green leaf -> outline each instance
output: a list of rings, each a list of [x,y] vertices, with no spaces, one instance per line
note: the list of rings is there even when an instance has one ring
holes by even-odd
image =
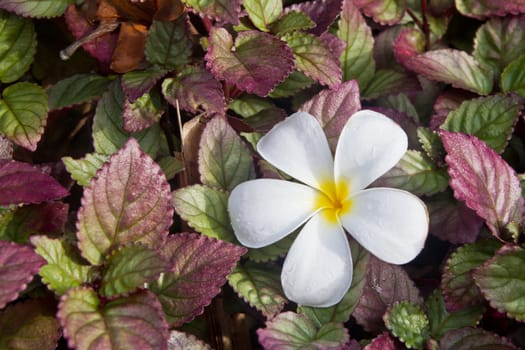
[[[370,255],[367,250],[357,243],[355,240],[351,239],[350,242],[351,253],[353,261],[353,271],[352,282],[350,288],[341,301],[337,304],[331,307],[325,308],[308,307],[300,306],[299,311],[315,322],[320,325],[326,324],[332,322],[347,322],[361,297],[366,280],[365,276],[366,274]]]
[[[402,92],[411,92],[420,89],[420,85],[415,77],[409,76],[405,73],[390,69],[382,69],[377,71],[362,93],[364,99],[374,99],[378,97],[385,96]]]
[[[375,61],[373,55],[374,40],[371,31],[357,7],[350,1],[344,1],[338,28],[337,36],[346,43],[345,49],[340,57],[343,81],[354,79],[358,80],[360,88],[364,89],[373,77],[375,69]]]
[[[525,321],[525,281],[523,277],[525,274],[525,250],[519,247],[505,246],[492,258],[484,263],[481,267],[474,271],[473,276],[482,293],[489,301],[491,306],[513,318],[521,322]]]
[[[0,10],[0,41],[2,44],[0,47],[0,81],[4,83],[9,83],[18,80],[28,69],[33,61],[37,43],[35,29],[31,20],[19,17],[13,14]],[[0,2],[0,8],[4,6]]]
[[[474,47],[473,56],[481,65],[485,67],[492,73],[493,77],[497,79],[505,67],[518,58],[521,54],[525,53],[525,18],[518,16],[512,16],[503,18],[493,17],[478,28],[474,41]]]
[[[478,288],[473,287],[475,284],[471,274],[474,269],[478,267],[491,257],[493,256],[495,252],[501,245],[497,240],[480,240],[475,243],[462,246],[457,249],[447,260],[444,269],[441,284],[445,301],[449,310],[458,310],[466,306],[480,303],[482,300],[482,296]]]
[[[415,121],[419,120],[419,116],[417,111],[415,107],[406,94],[400,93],[401,94],[391,95],[385,98],[381,98],[377,101],[379,106],[386,108],[393,109],[397,111],[405,114],[414,118]]]
[[[75,247],[70,245],[63,240],[57,239],[52,239],[45,236],[33,236],[30,241],[36,248],[36,252],[46,260],[47,264],[42,267],[39,272],[43,282],[47,285],[50,290],[54,291],[56,295],[62,295],[70,289],[93,281],[93,274],[92,267],[85,264],[79,255]]]
[[[63,157],[62,160],[67,170],[71,176],[79,185],[84,186],[88,186],[91,180],[95,175],[97,171],[101,168],[104,163],[109,160],[109,156],[107,155],[95,153],[89,153],[82,158],[77,160],[70,157]]]
[[[47,119],[48,106],[46,93],[43,88],[33,83],[19,82],[8,87],[3,90],[0,102],[0,135],[3,134],[11,141],[19,145],[32,151],[36,150],[38,142],[43,134]]]
[[[198,161],[200,174],[202,183],[211,187],[216,187],[228,191],[230,191],[240,183],[246,181],[255,177],[255,171],[250,152],[239,136],[235,131],[228,123],[225,117],[217,116],[207,123],[200,140]]]
[[[44,17],[54,17],[61,16],[64,12],[71,0],[3,0],[0,4],[0,8],[13,12],[24,17],[33,17],[37,18]]]
[[[492,148],[498,152],[502,152],[505,148],[519,116],[523,101],[517,96],[499,94],[465,101],[455,110],[450,113],[441,128],[449,131],[460,132],[473,135],[486,143]]]
[[[145,130],[135,133],[130,133],[125,131],[123,125],[123,109],[125,98],[119,83],[115,80],[109,87],[108,91],[102,95],[102,97],[98,102],[93,124],[93,133],[94,147],[97,154],[110,155],[118,151],[126,142],[131,137],[137,139],[142,149],[154,158],[160,146],[161,134],[160,126],[156,124]]]
[[[289,350],[310,349],[318,349],[333,350],[342,349],[349,339],[348,333],[342,324],[338,323],[329,323],[320,327],[316,326],[315,323],[303,315],[290,312],[286,312],[278,315],[273,319],[266,323],[266,328],[257,330],[259,341],[265,349],[285,349]]]
[[[182,16],[175,21],[166,22],[164,21],[153,21],[148,32],[145,48],[145,56],[149,62],[172,70],[179,69],[184,66],[192,52],[191,41],[186,26],[186,17]]]
[[[315,81],[295,69],[287,78],[270,92],[269,96],[273,98],[281,98],[288,97],[292,96],[296,94],[300,91],[309,87],[315,83]]]
[[[131,350],[152,349],[167,350],[168,332],[168,326],[162,314],[160,303],[154,294],[148,291],[144,291],[125,297],[115,299],[102,304],[95,291],[90,288],[74,288],[61,297],[57,316],[64,330],[64,335],[68,340],[68,347],[78,349],[127,349]]]
[[[94,74],[78,74],[60,81],[51,87],[48,92],[49,97],[48,101],[50,110],[55,110],[91,101],[100,97],[111,81],[106,77]]]
[[[105,265],[106,269],[103,274],[100,290],[101,295],[107,297],[112,297],[132,292],[146,283],[150,282],[168,268],[168,264],[162,259],[157,251],[141,245],[131,245],[119,249],[108,258]]]
[[[121,82],[122,88],[127,98],[130,102],[134,102],[138,98],[150,90],[168,71],[157,66],[152,66],[143,70],[136,70],[126,73],[122,75]]]
[[[206,236],[230,242],[237,242],[231,226],[229,215],[227,210],[228,194],[223,191],[200,185],[194,185],[179,189],[173,192],[173,204],[177,213],[187,222],[189,226]]]
[[[425,304],[429,321],[430,333],[433,339],[441,339],[448,331],[465,327],[475,327],[480,320],[485,310],[485,308],[481,305],[477,305],[465,308],[455,312],[449,313],[446,308],[444,301],[439,289],[437,289],[427,297]]]
[[[263,313],[263,315],[270,319],[280,312],[287,300],[282,290],[280,276],[280,269],[275,266],[266,264],[265,265],[249,262],[243,265],[238,265],[227,278],[230,285],[245,301]]]
[[[389,171],[375,182],[375,185],[379,186],[399,188],[413,193],[417,195],[431,195],[445,190],[448,186],[448,176],[445,168],[439,168],[421,152],[412,150],[408,150],[399,162]]]
[[[442,165],[444,161],[444,158],[446,153],[443,146],[441,139],[438,133],[429,128],[423,127],[419,127],[417,130],[417,135],[420,143],[427,156],[431,159],[437,164]]]
[[[259,29],[263,31],[269,31],[269,26],[277,20],[281,15],[283,9],[283,5],[282,0],[244,0],[243,3],[244,7],[246,10],[250,19],[255,26]]]
[[[429,321],[426,315],[417,304],[407,301],[402,301],[394,304],[388,312],[384,316],[385,326],[410,349],[414,348],[418,349],[422,349],[429,334]]]
[[[333,88],[341,82],[341,70],[337,59],[330,50],[328,46],[319,38],[312,34],[301,32],[287,33],[283,38],[292,50],[294,58],[296,69],[302,72],[307,76],[318,81],[322,84]]]
[[[361,9],[361,10],[366,16],[372,17],[374,21],[379,23],[383,25],[393,25],[398,23],[402,18],[405,12],[407,6],[404,0],[357,0],[353,2]]]
[[[501,86],[503,92],[515,92],[521,96],[521,97],[525,98],[525,54],[510,63],[508,66],[506,66],[501,76]]]
[[[262,98],[255,95],[245,94],[240,97],[231,101],[228,107],[238,114],[244,118],[248,118],[255,115],[264,110],[275,108],[275,104],[270,100],[266,98]]]
[[[177,174],[184,170],[184,165],[179,154],[175,156],[177,157],[165,156],[157,160],[158,165],[160,166],[166,177],[168,181],[172,180]]]
[[[303,30],[307,30],[315,27],[315,23],[310,19],[310,17],[303,12],[296,10],[285,13],[278,21],[277,21],[270,26],[271,31],[278,36],[281,36],[287,33],[295,31]]]

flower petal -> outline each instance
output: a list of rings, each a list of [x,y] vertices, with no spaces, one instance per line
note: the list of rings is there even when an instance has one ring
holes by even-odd
[[[400,126],[384,115],[370,110],[362,110],[352,115],[341,133],[336,150],[334,170],[336,183],[350,181],[350,192],[354,193],[366,187],[396,164],[406,152],[408,143],[407,136]]]
[[[234,231],[237,238],[244,246],[255,248],[266,246],[279,240],[303,224],[315,211],[314,204],[317,197],[317,190],[307,186],[287,181],[271,179],[258,179],[242,183],[233,189],[228,201],[228,209]]]
[[[408,192],[391,188],[371,188],[357,193],[351,197],[352,209],[346,214],[340,217],[343,227],[365,248],[380,259],[388,263],[403,264],[408,262],[417,256],[424,246],[428,231],[429,220],[427,208],[423,202],[417,197]]]
[[[326,222],[321,214],[316,214],[305,225],[294,242],[285,260],[281,276],[282,285],[287,298],[299,304],[317,307],[327,307],[338,303],[349,289],[352,278],[352,262],[350,250],[347,238],[339,223],[333,224]]]
[[[257,149],[263,158],[279,169],[291,176],[315,188],[320,189],[323,182],[329,181],[333,181],[333,158],[325,135],[318,121],[311,115],[305,112],[298,112],[293,114],[281,122],[275,125],[258,143]]]

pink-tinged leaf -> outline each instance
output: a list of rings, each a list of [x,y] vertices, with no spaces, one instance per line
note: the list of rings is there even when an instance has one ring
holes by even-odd
[[[68,216],[69,205],[61,202],[53,202],[34,205],[25,205],[2,215],[0,222],[0,240],[6,240],[19,243],[27,243],[29,235],[36,234],[59,234],[63,232]]]
[[[286,9],[286,13],[290,11],[297,10],[301,11],[306,14],[315,22],[316,26],[310,30],[311,34],[320,35],[328,30],[329,26],[335,21],[341,10],[342,0],[312,0],[292,5]]]
[[[333,350],[344,349],[349,341],[348,331],[344,327],[342,323],[329,323],[319,327],[306,316],[292,312],[286,312],[278,315],[270,321],[266,322],[266,328],[257,330],[258,338],[262,346],[266,349],[279,349],[296,350],[308,348],[314,349]]]
[[[215,28],[210,31],[210,46],[206,55],[207,66],[218,79],[225,80],[231,84],[235,84],[239,89],[262,96],[266,95],[289,75],[293,69],[293,55],[291,50],[284,42],[269,34],[256,31],[245,31],[238,34],[234,44],[232,37],[225,28]]]
[[[0,4],[0,8],[15,13],[20,16],[25,17],[34,17],[38,18],[45,17],[52,17],[61,16],[64,12],[69,2],[68,0],[3,0]]]
[[[307,76],[318,81],[322,84],[334,88],[341,83],[341,70],[338,58],[322,40],[312,34],[300,32],[287,33],[283,38],[292,50],[294,58],[296,69],[302,72]]]
[[[491,75],[477,63],[473,57],[463,51],[448,49],[439,49],[415,55],[406,61],[405,66],[411,70],[429,79],[450,84],[454,87],[474,92],[479,94],[486,95],[492,91],[493,83]]]
[[[442,240],[444,240],[454,244],[471,243],[476,240],[484,221],[473,211],[467,207],[464,203],[456,200],[448,193],[432,197],[426,201],[429,210],[430,222],[430,227],[429,231],[435,236]]]
[[[330,51],[334,57],[340,57],[346,47],[346,43],[335,35],[328,32],[323,32],[325,33],[321,34],[319,38],[325,43]]]
[[[176,330],[172,330],[169,337],[168,342],[168,350],[178,350],[182,349],[201,350],[213,350],[209,345],[198,339],[193,335]]]
[[[17,303],[8,307],[0,313],[0,349],[14,349],[19,350],[28,349],[53,350],[57,348],[57,343],[61,336],[60,326],[55,316],[56,311],[54,299],[35,299],[21,303]]]
[[[112,33],[105,34],[93,40],[86,43],[82,46],[86,52],[88,52],[91,56],[95,58],[106,67],[109,68],[117,41],[117,34],[114,32]],[[64,16],[67,26],[75,38],[75,39],[79,39],[94,31],[96,27],[91,24],[83,17],[74,4],[70,4],[65,11]]]
[[[184,3],[196,12],[202,16],[206,16],[214,18],[220,21],[230,23],[235,25],[239,23],[239,15],[241,11],[241,6],[242,0],[212,0],[208,1],[194,0],[183,0],[183,4]]]
[[[405,0],[353,0],[354,4],[366,15],[373,18],[374,21],[383,25],[393,25],[399,23],[402,18],[404,14],[406,9],[406,5]]]
[[[33,277],[45,263],[45,260],[35,253],[31,247],[10,242],[0,241],[0,310],[9,302],[16,299],[20,292],[24,290]]]
[[[494,333],[491,333],[479,328],[466,327],[449,331],[445,335],[439,342],[439,349],[444,350],[483,350],[487,349],[494,350],[519,350],[509,339],[500,336]]]
[[[433,109],[435,113],[432,117],[430,123],[430,127],[434,130],[438,130],[445,121],[449,113],[455,110],[466,100],[471,99],[478,96],[474,94],[463,90],[451,89],[438,96],[434,104]]]
[[[15,204],[22,204],[39,203],[59,199],[68,195],[68,191],[64,188],[52,177],[44,173],[39,169],[29,164],[12,160],[0,164],[0,198],[0,206]]]
[[[472,276],[472,272],[486,261],[493,256],[497,249],[501,247],[500,243],[494,239],[490,240],[483,239],[471,244],[460,246],[447,260],[444,269],[441,283],[441,287],[446,306],[449,311],[456,311],[472,305],[483,303],[483,297],[480,292],[479,288],[476,287]]]
[[[350,80],[342,84],[333,90],[324,90],[302,105],[298,110],[307,112],[314,116],[320,123],[324,130],[332,150],[334,150],[343,127],[352,115],[361,109],[359,87],[356,80]]]
[[[208,115],[218,114],[223,116],[226,111],[226,103],[222,86],[214,77],[210,72],[203,67],[194,67],[188,66],[174,78],[168,78],[163,81],[162,86],[162,91],[165,98],[172,106],[177,107],[177,100],[180,109],[193,113],[204,113]]]
[[[142,71],[136,70],[123,74],[121,80],[121,86],[128,100],[132,103],[137,99],[152,89],[155,85],[168,71],[157,66],[153,66]]]
[[[372,35],[371,29],[366,22],[358,8],[353,4],[352,0],[344,0],[338,28],[337,35],[346,45],[345,49],[340,57],[343,79],[343,81],[354,79],[358,80],[360,88],[364,89],[373,77],[375,70],[375,63],[373,53],[374,39]]]
[[[457,133],[449,132],[442,130],[441,135],[444,146],[448,154],[445,159],[449,167],[448,171],[451,178],[450,185],[454,191],[455,197],[459,200],[465,201],[466,205],[484,219],[493,234],[498,238],[504,239],[509,238],[506,224],[521,224],[524,202],[521,192],[520,181],[515,171],[493,150],[484,143],[473,136]]]
[[[396,302],[406,300],[422,305],[422,300],[419,294],[419,291],[402,267],[386,263],[372,256],[369,262],[365,285],[364,289],[358,304],[353,313],[356,320],[366,330],[370,332],[381,332],[385,329],[382,317],[388,308]]]
[[[407,28],[400,31],[392,46],[395,57],[399,63],[407,69],[412,70],[410,59],[419,54],[424,52],[425,48],[425,39],[424,35],[420,30],[413,28]]]
[[[373,339],[371,343],[366,346],[363,350],[398,350],[398,346],[396,346],[395,340],[389,335],[390,334],[386,332],[382,334]]]
[[[61,297],[57,316],[64,330],[64,335],[68,340],[68,346],[79,350],[90,349],[126,349],[133,350],[152,349],[167,350],[168,335],[168,325],[163,317],[160,303],[153,293],[147,291],[143,291],[102,304],[94,290],[84,287],[78,287],[70,290]]]
[[[79,246],[83,256],[94,265],[98,265],[102,263],[108,251],[119,246],[130,243],[141,242],[152,248],[157,248],[163,244],[171,224],[174,210],[171,204],[171,197],[169,185],[160,167],[147,155],[143,152],[135,139],[130,139],[123,148],[111,157],[108,163],[104,164],[90,184],[84,191],[81,208],[79,209],[77,225]]]
[[[160,93],[155,90],[149,91],[151,92],[146,93],[137,99],[132,103],[127,100],[124,103],[122,116],[123,120],[123,127],[125,131],[132,133],[141,131],[148,128],[159,121],[165,111],[162,104]]]
[[[161,303],[167,320],[172,327],[177,327],[191,320],[202,313],[204,309],[220,291],[222,286],[226,281],[226,276],[232,271],[240,257],[247,252],[246,248],[238,246],[222,241],[195,234],[182,233],[170,236],[167,241],[161,249],[161,254],[165,260],[171,262],[172,268],[156,281],[151,284],[151,289],[158,297]]]
[[[511,14],[525,13],[525,0],[502,1],[480,0],[457,0],[455,1],[458,11],[463,15],[480,19],[492,16],[503,16]]]
[[[12,159],[13,151],[13,145],[8,139],[1,136],[0,137],[0,160],[5,159]]]

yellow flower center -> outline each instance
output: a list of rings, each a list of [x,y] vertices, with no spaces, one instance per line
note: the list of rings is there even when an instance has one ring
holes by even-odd
[[[352,200],[347,199],[350,192],[348,183],[344,181],[340,181],[336,184],[333,180],[327,181],[321,183],[320,191],[315,202],[315,210],[322,209],[321,213],[325,218],[328,221],[332,223],[337,223],[339,215],[343,215],[349,212],[352,207]]]

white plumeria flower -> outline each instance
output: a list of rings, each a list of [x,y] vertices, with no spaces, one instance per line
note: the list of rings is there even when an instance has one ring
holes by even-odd
[[[425,204],[411,193],[393,188],[365,188],[396,164],[407,150],[407,135],[397,124],[382,114],[367,110],[354,113],[342,130],[333,158],[325,135],[318,121],[308,113],[298,112],[273,127],[258,143],[257,149],[261,156],[274,166],[305,184],[273,179],[258,179],[242,183],[233,190],[229,198],[228,208],[235,234],[239,241],[247,247],[256,248],[264,247],[281,239],[304,224],[288,253],[282,270],[281,281],[286,297],[298,304],[319,307],[332,306],[340,301],[351,285],[353,268],[351,253],[344,229],[365,248],[383,261],[396,264],[407,263],[419,254],[423,247],[428,233],[428,214]]]

